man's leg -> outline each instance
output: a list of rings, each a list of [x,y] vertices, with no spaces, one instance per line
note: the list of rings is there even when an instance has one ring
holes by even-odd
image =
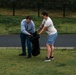
[[[47,56],[48,58],[53,57],[54,57],[54,46],[52,45],[46,44],[47,52]]]
[[[25,45],[26,38],[25,34],[21,33],[20,36],[22,49],[22,54],[26,55],[26,43]]]
[[[28,53],[28,57],[31,57],[32,49],[32,42],[31,44],[30,39],[27,35],[27,41]]]
[[[52,41],[53,37],[54,36],[50,35],[47,37],[46,49],[47,47],[47,56],[45,60],[46,61],[50,61],[53,55],[53,51],[54,49],[53,44],[52,46],[53,40]]]
[[[47,57],[50,58],[51,50],[52,52],[50,45],[48,44],[46,44],[47,52]]]
[[[54,43],[57,37],[58,33],[57,33],[53,35],[52,40],[52,45],[50,45],[51,49],[51,56],[49,57],[54,58]]]
[[[50,56],[53,57],[54,55],[54,47],[55,46],[51,45],[50,44],[51,52]]]
[[[51,61],[50,57],[51,49],[49,44],[46,44],[47,52],[47,56],[44,61],[46,62]]]
[[[54,58],[54,46],[52,45],[50,45],[51,51],[50,55],[50,59],[53,60]]]

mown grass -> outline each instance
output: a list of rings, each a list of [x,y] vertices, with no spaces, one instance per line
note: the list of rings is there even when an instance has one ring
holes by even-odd
[[[20,23],[22,19],[25,19],[25,16],[0,16],[0,34],[19,34],[20,32]],[[63,18],[51,17],[54,23],[54,24],[58,31],[58,33],[76,33],[76,18]],[[38,17],[34,15],[31,15],[33,20],[35,23],[36,30],[40,25],[41,23],[43,18],[42,17]]]
[[[46,50],[41,50],[40,56],[39,54],[37,57],[33,57],[30,59],[25,58],[27,57],[19,57],[18,54],[21,53],[21,50],[11,49],[5,49],[7,50],[3,49],[0,49],[0,75],[76,75],[76,51],[74,50],[64,50],[66,51],[62,50],[55,50],[55,59],[51,61],[46,63],[43,61],[41,61],[45,58],[46,54]]]

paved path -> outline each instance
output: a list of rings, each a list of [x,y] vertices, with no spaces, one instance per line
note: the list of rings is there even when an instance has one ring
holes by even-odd
[[[75,47],[76,49],[76,34],[70,34],[72,35],[68,34],[61,34],[63,35],[58,35],[58,36],[55,43],[55,47]],[[0,47],[21,47],[20,40],[20,39],[19,35],[0,35]],[[47,36],[41,36],[40,41],[39,39],[40,43],[40,47],[45,47],[46,39]]]

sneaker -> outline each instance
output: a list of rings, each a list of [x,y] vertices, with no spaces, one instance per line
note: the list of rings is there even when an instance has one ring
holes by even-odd
[[[20,54],[18,55],[20,56],[26,56],[26,54],[22,53]]]
[[[26,57],[29,58],[31,58],[31,56]]]
[[[51,58],[49,59],[54,60],[54,57],[52,56],[49,57]]]
[[[47,57],[46,57],[44,61],[44,62],[48,62],[52,60],[51,59]]]

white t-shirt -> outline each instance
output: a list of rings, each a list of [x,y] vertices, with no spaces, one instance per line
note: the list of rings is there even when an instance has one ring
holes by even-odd
[[[46,33],[49,35],[54,34],[57,32],[56,28],[54,26],[52,21],[50,17],[48,17],[46,21],[46,19],[43,19],[42,24],[44,24],[45,27],[47,27]]]

